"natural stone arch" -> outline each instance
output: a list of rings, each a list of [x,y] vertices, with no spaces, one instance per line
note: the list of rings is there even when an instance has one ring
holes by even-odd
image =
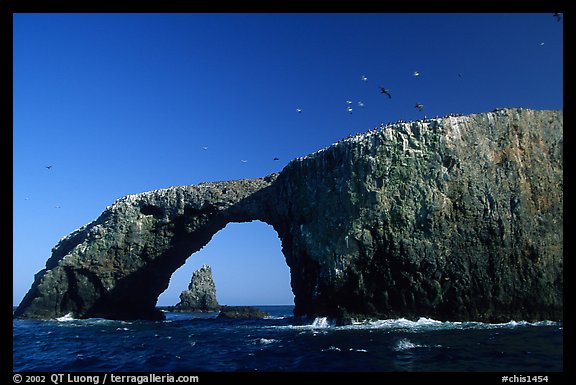
[[[263,178],[167,188],[122,198],[109,208],[95,221],[62,239],[15,313],[16,318],[53,318],[72,312],[76,317],[153,318],[161,316],[154,306],[158,295],[166,289],[171,275],[194,252],[209,242],[212,236],[230,222],[258,220],[270,224],[278,234],[290,273],[296,315],[348,317],[431,317],[443,320],[502,322],[512,320],[563,319],[563,112],[520,109],[499,109],[489,113],[392,124],[350,138],[288,164],[280,173]]]
[[[34,289],[29,292],[16,312],[15,316],[31,314],[33,318],[41,318],[70,313],[79,318],[100,317],[116,319],[145,318],[163,318],[162,313],[155,308],[157,298],[168,286],[172,273],[184,264],[187,258],[207,244],[215,234],[231,222],[246,222],[258,219],[266,223],[266,192],[276,175],[267,178],[202,184],[195,186],[180,186],[124,197],[106,209],[97,220],[77,230],[60,241],[53,250],[52,256],[47,262],[46,268],[35,276]]]

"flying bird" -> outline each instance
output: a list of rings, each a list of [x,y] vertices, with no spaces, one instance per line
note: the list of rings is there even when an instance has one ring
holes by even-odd
[[[381,93],[387,95],[390,99],[391,97],[390,90],[386,89],[382,86],[379,86]]]
[[[562,18],[562,14],[560,13],[554,13],[553,16],[554,17],[556,18],[558,22],[560,22]]]
[[[414,71],[413,76],[415,77],[417,77],[421,74],[417,71]]]
[[[205,146],[201,148],[203,148],[203,150],[207,150],[208,148],[209,147]]]
[[[546,43],[542,42],[541,41],[540,46],[544,46],[545,44]]]
[[[363,81],[367,81],[368,80],[367,76],[363,75],[362,74],[361,80]]]
[[[364,103],[362,101],[358,101],[358,106],[360,107],[364,107]]]
[[[280,159],[278,157],[274,157],[273,159],[274,161],[278,161]]]
[[[246,163],[249,161],[245,160],[241,160],[242,163]]]
[[[60,205],[56,205],[55,204],[54,208],[58,209],[62,207]]]
[[[423,107],[424,107],[424,105],[420,103],[416,103],[415,108],[416,108],[420,111],[422,111]]]
[[[350,106],[347,107],[347,112],[351,114],[352,114],[353,110],[354,109]]]
[[[296,112],[301,113],[302,111],[302,109],[300,108],[296,108]]]
[[[54,165],[50,165],[45,167],[48,169],[49,171],[53,166]]]

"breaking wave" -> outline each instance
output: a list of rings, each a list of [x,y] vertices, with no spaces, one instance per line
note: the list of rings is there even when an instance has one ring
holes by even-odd
[[[511,321],[504,323],[463,322],[453,321],[440,321],[429,318],[422,317],[415,321],[409,320],[404,318],[367,321],[358,321],[354,322],[350,325],[339,327],[343,329],[386,329],[397,330],[418,331],[464,329],[497,329],[504,328],[509,329],[518,327],[537,326],[555,326],[561,324],[553,321],[540,321],[536,322],[520,321]]]
[[[412,349],[424,346],[414,343],[407,339],[400,339],[395,345],[393,349],[393,350],[398,351],[403,351]]]
[[[63,322],[73,321],[78,320],[73,317],[72,313],[69,313],[61,317],[57,318],[56,317],[56,321]]]
[[[312,328],[328,328],[334,326],[334,322],[329,321],[328,317],[318,317],[316,318],[315,318],[311,325]]]
[[[429,348],[433,347],[436,348],[440,348],[443,346],[441,345],[424,345],[415,343],[409,340],[409,339],[404,338],[397,341],[393,348],[393,350],[399,352],[406,351],[417,348]]]
[[[539,321],[535,322],[521,321],[511,321],[504,323],[465,322],[451,321],[441,321],[428,318],[422,317],[415,321],[402,318],[395,319],[373,320],[355,321],[348,325],[337,325],[334,321],[327,317],[317,317],[310,323],[304,324],[284,325],[272,326],[276,328],[281,328],[308,329],[313,330],[317,329],[332,330],[368,330],[372,329],[385,330],[398,330],[412,332],[439,330],[464,330],[511,329],[522,327],[557,326],[562,327],[561,322],[549,321]]]

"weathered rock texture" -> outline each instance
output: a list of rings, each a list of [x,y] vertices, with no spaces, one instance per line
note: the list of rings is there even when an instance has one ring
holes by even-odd
[[[216,294],[216,288],[212,276],[211,266],[205,265],[193,272],[191,280],[187,290],[184,290],[180,295],[180,302],[176,305],[174,310],[179,311],[219,311],[220,307],[217,301]]]
[[[347,317],[430,317],[443,320],[503,321],[513,319],[563,319],[563,112],[521,109],[501,109],[488,113],[388,125],[345,140],[288,164],[280,173],[263,178],[167,188],[122,198],[106,209],[100,217],[60,241],[14,315],[26,318],[53,318],[72,312],[76,317],[151,318],[160,316],[154,307],[159,294],[167,288],[170,275],[229,222],[263,221],[272,225],[282,241],[282,249],[291,272],[296,315]]]

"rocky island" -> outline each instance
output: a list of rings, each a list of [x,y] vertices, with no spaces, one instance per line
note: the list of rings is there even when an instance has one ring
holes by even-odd
[[[219,312],[217,318],[246,319],[263,318],[269,316],[269,314],[255,307],[249,306],[235,306],[219,305],[216,298],[216,289],[212,274],[211,266],[203,265],[201,268],[193,272],[190,284],[187,289],[180,294],[180,301],[177,305],[164,308],[164,310],[179,312]]]
[[[172,311],[186,311],[193,312],[197,311],[206,312],[214,312],[220,310],[220,306],[217,301],[216,296],[216,288],[213,280],[211,267],[207,265],[203,265],[201,268],[193,272],[190,283],[187,290],[184,290],[180,295],[180,302],[173,307],[168,309]]]
[[[220,312],[217,318],[242,319],[251,319],[264,318],[270,315],[270,314],[261,310],[256,307],[250,306],[228,306],[224,305],[220,307]]]
[[[99,218],[61,239],[13,315],[20,318],[49,319],[72,313],[76,318],[99,317],[115,319],[156,319],[164,317],[155,307],[158,296],[167,288],[171,274],[228,223],[259,220],[272,225],[281,240],[295,298],[295,315],[324,316],[340,319],[361,318],[429,317],[440,320],[501,322],[511,320],[562,320],[563,312],[563,112],[512,108],[477,114],[386,124],[343,140],[310,155],[292,161],[279,173],[260,178],[179,186],[126,196],[105,209]]]

